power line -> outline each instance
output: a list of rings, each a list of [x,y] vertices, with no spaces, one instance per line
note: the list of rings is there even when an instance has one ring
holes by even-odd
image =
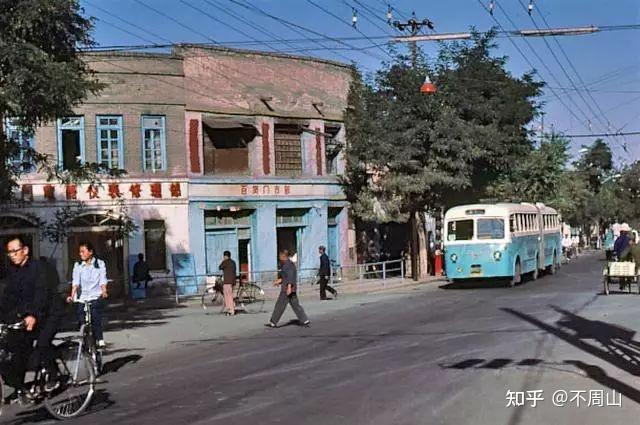
[[[604,133],[580,134],[562,134],[562,137],[569,138],[579,138],[602,137],[626,136],[636,136],[640,135],[640,131],[632,131],[630,132],[626,132]]]
[[[542,82],[545,82],[541,75],[539,73],[529,59],[518,45],[513,39],[509,38],[514,47],[531,68],[533,72],[541,78]],[[552,93],[564,107],[578,122],[582,122],[581,120],[571,108],[569,108],[562,98],[559,96],[555,90],[549,87],[549,89]],[[504,31],[504,27],[503,27],[498,19],[486,7],[481,0],[477,0],[480,5],[491,17],[500,29]],[[524,39],[525,42],[529,47],[537,56],[537,54],[528,41],[529,40]],[[583,123],[586,129],[588,126]],[[500,5],[498,2],[498,6]],[[511,21],[514,26],[513,22]]]
[[[312,0],[307,0],[308,3],[316,7],[321,10],[325,13],[339,21],[351,27],[352,25],[347,22],[324,7],[316,3]],[[371,39],[366,35],[355,25],[354,29],[359,33],[371,41]],[[392,59],[394,58],[389,52],[381,47],[378,47],[381,51]],[[379,57],[376,57],[377,59],[382,61],[383,59]]]

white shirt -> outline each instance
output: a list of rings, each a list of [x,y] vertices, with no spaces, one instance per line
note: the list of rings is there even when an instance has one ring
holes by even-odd
[[[91,301],[100,298],[102,291],[101,286],[107,284],[106,266],[104,261],[95,258],[88,264],[85,262],[76,262],[74,265],[72,277],[72,285],[80,287],[80,294],[79,301]]]

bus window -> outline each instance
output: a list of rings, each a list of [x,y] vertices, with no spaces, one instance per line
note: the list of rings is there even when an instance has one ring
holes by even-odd
[[[448,222],[448,230],[447,237],[449,241],[468,240],[473,239],[474,227],[473,220],[459,220],[455,221]]]
[[[477,239],[502,239],[505,237],[504,226],[504,219],[478,219],[477,224]]]
[[[516,231],[517,229],[517,220],[516,215],[511,215],[510,218],[510,232],[512,233]]]

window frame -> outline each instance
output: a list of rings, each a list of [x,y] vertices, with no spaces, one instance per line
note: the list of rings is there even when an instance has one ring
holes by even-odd
[[[78,130],[80,137],[80,164],[83,164],[87,161],[85,156],[86,152],[85,145],[86,141],[85,136],[85,117],[82,115],[70,115],[62,118],[58,118],[56,123],[57,145],[57,163],[59,168],[63,169],[64,163],[62,140],[62,130]],[[76,118],[80,119],[80,125],[62,125],[62,119],[73,119]]]
[[[97,160],[98,164],[103,165],[104,158],[102,156],[101,130],[105,130],[109,131],[113,130],[117,130],[118,156],[118,160],[117,169],[124,169],[124,134],[123,119],[122,115],[96,115],[96,138]],[[109,155],[107,167],[110,169],[114,169],[111,155],[112,149],[111,144],[112,142],[109,136],[108,156]],[[100,123],[100,119],[117,119],[117,125],[108,124],[104,125]]]
[[[143,172],[148,172],[152,173],[163,172],[167,170],[166,138],[166,116],[158,114],[143,114],[140,118],[141,144],[141,154],[142,168]],[[147,150],[145,144],[145,131],[148,129],[152,130],[159,129],[160,131],[160,141],[161,169],[155,169],[155,161],[151,160],[152,168],[150,169],[146,167],[146,157],[145,155]],[[161,127],[147,126],[144,123],[145,119],[159,119],[161,122]]]
[[[3,128],[6,139],[10,141],[12,132],[18,133],[18,139],[22,141],[22,140],[25,135],[28,140],[28,149],[35,150],[35,133],[31,134],[26,133],[23,129],[14,122],[15,118],[5,118],[2,123]],[[32,158],[29,158],[27,162],[25,159],[25,154],[22,143],[18,160],[14,159],[10,160],[6,159],[11,163],[13,167],[19,167],[22,173],[27,174],[34,172],[36,168]],[[23,168],[24,164],[29,164],[28,170]]]

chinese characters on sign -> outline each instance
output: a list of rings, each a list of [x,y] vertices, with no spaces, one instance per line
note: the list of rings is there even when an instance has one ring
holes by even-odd
[[[94,185],[89,185],[88,189],[87,187],[87,192],[89,195],[89,199],[94,199],[99,198],[98,191],[98,187]]]
[[[615,391],[593,390],[585,391],[587,390],[558,390],[553,392],[551,399],[550,399],[554,406],[559,407],[569,406],[582,407],[621,407],[621,394]],[[514,407],[529,406],[534,408],[544,401],[543,390],[525,391],[514,391],[508,390],[506,394],[506,407]]]
[[[170,190],[172,198],[173,197],[180,197],[181,195],[181,188],[180,183],[179,183],[173,182],[175,183],[171,183]]]
[[[131,192],[133,198],[140,198],[141,194],[141,185],[139,184],[132,184],[130,187],[129,191]]]
[[[70,185],[66,185],[66,199],[69,200],[76,200],[77,198],[77,186],[74,184],[68,184]]]
[[[119,198],[122,195],[120,191],[119,185],[116,183],[110,183],[108,188],[109,192],[109,196],[113,199]]]
[[[48,200],[55,200],[55,186],[51,185],[45,185],[43,189],[44,191],[44,197]]]
[[[249,195],[254,196],[258,196],[281,195],[279,194],[289,195],[291,192],[291,185],[242,185],[240,189],[240,194],[244,196]]]
[[[162,198],[162,187],[161,183],[153,183],[150,185],[151,189],[151,196],[154,198]]]

